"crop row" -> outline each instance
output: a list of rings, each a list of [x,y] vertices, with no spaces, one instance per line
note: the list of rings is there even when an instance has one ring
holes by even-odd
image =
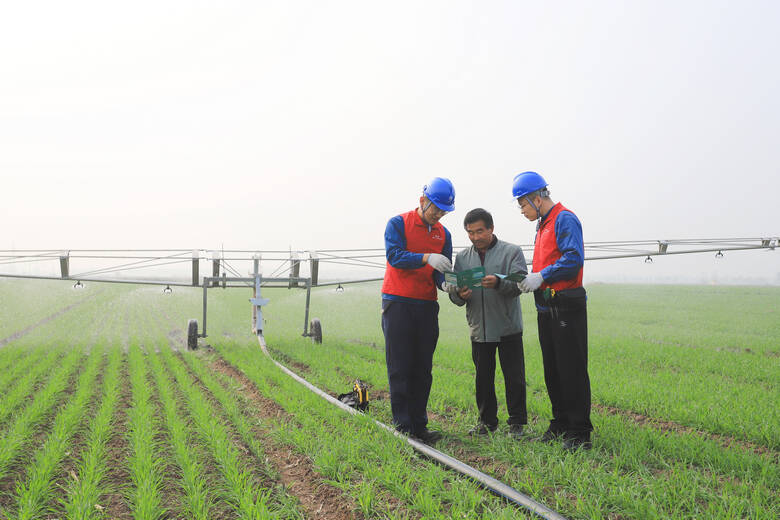
[[[632,517],[684,514],[687,510],[694,518],[705,511],[714,517],[735,511],[761,512],[776,503],[773,493],[780,476],[772,458],[741,449],[725,449],[716,442],[691,434],[679,435],[640,426],[621,416],[593,413],[597,429],[594,449],[591,453],[566,454],[560,448],[527,441],[518,443],[502,435],[494,435],[486,442],[474,442],[465,432],[473,424],[472,397],[462,390],[472,385],[468,376],[441,369],[434,371],[434,386],[439,385],[431,399],[432,423],[448,435],[449,442],[440,443],[444,451],[472,452],[477,456],[498,463],[499,471],[507,471],[514,476],[512,484],[534,496],[545,489],[568,489],[570,495],[579,496],[578,481],[612,491],[605,494],[598,492],[579,498],[575,514],[590,517],[602,508],[619,510]],[[308,341],[279,342],[278,349],[300,366],[306,362],[309,370],[304,377],[334,394],[349,386],[350,376],[357,375],[369,382],[374,390],[386,390],[384,365],[381,359],[368,360],[349,351],[361,347],[333,345],[315,349]],[[529,392],[530,434],[540,435],[546,426],[539,418],[549,413],[545,392]],[[392,420],[387,399],[372,402],[372,414],[385,422]],[[565,500],[556,505],[564,511],[572,505]]]
[[[621,305],[623,297],[631,301],[639,289],[603,286],[590,289],[589,366],[594,402],[712,433],[758,444],[775,451],[780,448],[780,409],[774,404],[780,400],[780,328],[769,310],[759,306],[766,303],[763,291],[753,300],[736,289],[704,307],[680,310],[668,305],[654,309],[656,329],[644,329],[642,340],[636,337],[635,316],[643,311]],[[359,286],[351,295],[316,290],[312,297],[313,314],[323,320],[327,345],[355,345],[377,359],[383,357],[383,339],[379,325],[378,294]],[[740,307],[754,320],[763,315],[762,330],[775,346],[770,353],[747,352],[743,336],[754,334],[742,322],[741,316],[732,314],[728,324],[732,329],[725,344],[734,347],[727,350],[715,350],[703,338],[698,347],[659,344],[652,341],[669,333],[664,325],[668,318],[679,322],[681,314],[703,328],[709,311],[719,305]],[[445,301],[441,301],[440,324],[441,333],[433,366],[468,375],[473,374],[467,328],[462,310]],[[303,294],[270,292],[274,307],[268,310],[268,340],[272,344],[300,336]],[[528,298],[521,298],[526,326],[524,337],[527,381],[533,391],[544,391],[540,351],[534,323],[535,313]],[[225,297],[223,304],[230,310],[225,317],[226,328],[237,329],[240,325],[239,303]],[[685,300],[686,293],[700,288],[671,288],[668,301]],[[775,298],[780,299],[780,289],[773,289]],[[623,329],[617,329],[615,323],[623,323]],[[608,320],[600,315],[610,312]],[[503,383],[498,377],[499,393]]]
[[[82,456],[73,470],[73,477],[69,482],[64,503],[65,517],[69,519],[95,520],[102,517],[100,501],[101,495],[105,494],[108,488],[106,484],[108,447],[108,443],[116,425],[115,412],[122,389],[120,372],[123,361],[120,348],[113,348],[108,351],[108,361],[103,377],[103,391],[97,411],[90,423]]]
[[[735,420],[730,426],[709,411],[682,403],[674,394],[652,393],[655,383],[640,366],[632,367],[631,360],[657,355],[642,345],[611,345],[602,352],[627,360],[624,366],[616,359],[592,370],[592,379],[625,368],[611,388],[625,396],[625,414],[594,410],[595,450],[585,454],[565,454],[558,448],[529,442],[515,443],[500,435],[476,443],[465,434],[476,418],[472,394],[473,372],[467,352],[444,333],[436,353],[431,407],[433,425],[448,433],[443,449],[468,460],[487,461],[497,477],[508,477],[513,485],[576,517],[597,517],[608,514],[621,514],[631,517],[774,517],[780,509],[777,493],[780,481],[777,464],[775,407],[771,404],[777,385],[762,393],[762,373],[776,382],[778,373],[765,369],[766,358],[752,359],[758,377],[743,394],[711,391],[721,383],[714,378],[699,378],[695,371],[696,357],[689,362],[691,374],[681,376],[685,383],[693,382],[715,394],[725,405],[717,409]],[[370,299],[377,294],[358,292],[351,302],[336,294],[325,294],[317,312],[324,317],[326,340],[321,347],[299,338],[301,294],[271,294],[276,310],[268,309],[268,340],[277,356],[314,383],[336,395],[350,386],[353,378],[360,377],[370,382],[374,397],[387,395],[386,377],[378,312],[372,319]],[[535,334],[527,333],[530,433],[542,432],[550,410],[534,345]],[[224,323],[225,332],[240,327],[232,301],[223,298],[225,313],[211,321],[213,329]],[[229,359],[231,351],[245,349],[253,340],[234,338],[230,340],[218,339],[220,353]],[[672,410],[660,416],[659,427],[634,421],[632,411],[653,413],[659,410]],[[372,401],[372,415],[390,422],[389,403],[382,399]],[[661,425],[671,416],[702,431],[673,431]],[[679,365],[692,348],[666,354],[672,367]],[[729,447],[724,446],[725,439],[713,437],[708,433],[733,434]],[[446,327],[457,327],[449,316],[439,317]],[[741,425],[751,425],[755,433],[746,437]],[[674,416],[675,410],[688,412],[691,407],[696,413]],[[634,392],[637,386],[650,386],[646,392]],[[712,350],[708,354],[715,358],[725,353]],[[741,448],[740,439],[755,443]],[[503,395],[502,382],[498,382],[497,394]],[[240,360],[230,361],[247,371]]]
[[[298,518],[314,514],[278,454],[294,453],[321,496],[342,506],[329,517],[514,518],[519,511],[464,479],[418,457],[404,442],[376,427],[367,417],[348,416],[297,384],[263,356],[247,326],[246,300],[236,292],[211,292],[208,342],[217,350],[175,353],[170,347],[182,347],[183,325],[199,311],[198,292],[183,290],[164,297],[158,290],[128,288],[102,292],[67,319],[57,318],[0,349],[0,518],[148,518],[179,517]],[[446,434],[437,446],[573,518],[775,518],[780,514],[777,430],[770,427],[776,410],[767,404],[777,392],[772,356],[718,349],[706,340],[702,346],[670,345],[663,323],[663,308],[638,313],[644,340],[633,331],[620,332],[613,323],[633,319],[612,288],[596,288],[590,300],[612,296],[609,308],[590,307],[613,314],[607,324],[597,317],[591,335],[595,435],[593,451],[572,453],[529,439],[545,429],[549,410],[534,331],[525,331],[530,436],[518,443],[503,432],[477,440],[465,434],[477,417],[473,400],[473,377],[463,313],[442,303],[442,333],[436,355],[430,409],[431,425]],[[370,382],[371,416],[389,424],[391,418],[375,287],[350,287],[344,295],[317,290],[311,299],[326,328],[323,346],[301,337],[302,292],[269,291],[267,338],[275,356],[333,395],[347,390],[356,376]],[[724,405],[714,414],[683,401],[663,389],[670,386],[698,403]],[[718,377],[732,388],[708,398],[695,392],[714,388]],[[708,306],[691,304],[691,322],[704,322]],[[638,421],[635,411],[657,421]],[[497,375],[497,394],[503,395],[503,383]],[[665,421],[678,421],[678,427],[667,427]],[[730,333],[719,330],[719,343]],[[673,373],[684,379],[674,386]],[[743,372],[755,368],[753,379]]]

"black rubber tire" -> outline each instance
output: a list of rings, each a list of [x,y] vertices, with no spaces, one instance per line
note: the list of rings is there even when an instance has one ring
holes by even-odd
[[[310,335],[316,344],[321,344],[323,340],[322,327],[320,320],[318,318],[314,318],[310,324]]]
[[[198,324],[196,319],[190,319],[188,323],[187,334],[187,346],[188,350],[196,350],[198,346]]]

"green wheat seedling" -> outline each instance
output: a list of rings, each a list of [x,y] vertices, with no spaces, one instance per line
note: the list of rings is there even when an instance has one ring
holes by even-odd
[[[62,310],[60,305],[46,312],[45,316],[53,314],[49,320],[39,326],[34,327],[21,337],[15,340],[12,344],[24,347],[36,347],[40,345],[61,343],[65,341],[71,344],[75,342],[83,344],[87,343],[92,344],[91,337],[108,323],[114,316],[102,316],[120,289],[108,286],[110,287],[96,287],[94,292],[84,293],[79,300],[79,305],[66,312],[58,313],[58,310]],[[101,315],[101,319],[94,318]]]
[[[192,355],[184,354],[182,357],[188,366],[219,403],[222,409],[238,432],[244,442],[256,458],[261,461],[266,461],[266,456],[261,444],[252,431],[252,426],[242,410],[237,399],[221,385],[200,359]],[[272,479],[278,477],[270,466],[266,465],[262,470],[265,475]],[[167,362],[173,362],[169,358]]]
[[[729,353],[718,354],[713,361],[703,359],[704,352],[678,347],[653,347],[652,353],[638,351],[643,347],[648,350],[647,345],[638,345],[631,343],[614,350],[606,349],[596,352],[599,363],[598,376],[613,383],[600,389],[600,399],[604,404],[650,416],[667,418],[683,425],[703,430],[732,436],[764,445],[775,450],[780,449],[780,411],[776,405],[780,398],[779,378],[780,364],[769,358],[762,364],[752,360],[746,365],[746,356]],[[636,385],[637,374],[644,374],[644,384]],[[713,388],[713,381],[721,381],[716,392]],[[743,403],[738,408],[727,403]]]
[[[277,424],[279,438],[291,443],[314,459],[318,470],[336,485],[354,496],[356,502],[360,502],[360,488],[351,484],[352,479],[359,475],[369,478],[425,516],[431,518],[478,517],[464,505],[473,503],[474,498],[460,495],[465,488],[458,488],[457,494],[449,487],[441,487],[443,479],[456,480],[463,478],[449,474],[441,468],[417,462],[411,457],[411,449],[400,440],[379,429],[366,417],[349,417],[342,411],[324,402],[320,398],[299,385],[272,365],[256,349],[231,348],[221,351],[230,362],[242,369],[264,394],[270,396],[296,418],[297,424],[281,423]],[[496,518],[517,513],[498,500],[486,497],[488,508]],[[484,495],[475,485],[470,485],[468,494]],[[384,516],[381,504],[377,503],[376,514]],[[447,512],[436,506],[443,503],[449,504]]]
[[[3,347],[0,351],[1,352],[8,348],[9,353],[7,366],[0,370],[0,393],[5,394],[12,384],[18,378],[27,374],[32,368],[48,362],[49,356],[62,356],[65,349],[59,348],[55,345],[50,345],[46,344],[31,348],[19,347]]]
[[[253,473],[260,475],[264,482],[275,482],[279,477],[268,461],[259,439],[255,435],[252,431],[252,426],[240,408],[234,397],[215,381],[211,374],[196,357],[184,354],[180,357],[185,360],[197,379],[208,391],[219,403],[214,409],[234,427],[244,444],[254,456]],[[285,492],[281,485],[273,485],[268,489],[267,506],[276,518],[301,518],[302,514],[297,509],[297,498]],[[161,331],[169,325],[159,318],[165,311],[152,313],[157,319],[158,328],[151,325],[146,329],[155,344],[164,345],[170,340]],[[166,348],[160,348],[160,355],[169,363],[181,364],[179,358],[173,354],[173,350]],[[159,333],[154,337],[155,329]],[[222,493],[229,497],[230,493]]]
[[[218,414],[206,400],[201,392],[179,362],[175,360],[166,360],[168,368],[176,378],[182,394],[186,396],[189,411],[201,438],[208,446],[226,483],[227,500],[234,506],[240,518],[248,520],[268,519],[277,517],[276,513],[269,508],[270,493],[267,489],[255,487],[251,474],[246,470],[241,462],[241,455],[232,442],[228,431],[218,418]]]
[[[26,481],[16,486],[17,520],[28,520],[40,517],[45,511],[49,503],[53,502],[52,494],[54,485],[53,480],[62,463],[71,440],[77,430],[78,426],[95,391],[94,383],[104,357],[103,352],[92,352],[78,380],[75,393],[71,401],[63,407],[55,419],[52,431],[41,448],[35,453],[32,463],[28,468],[28,475]]]
[[[674,497],[674,488],[654,484],[677,477],[662,471],[673,460],[688,460],[692,465],[686,470],[700,485],[700,491],[712,497],[708,502],[714,508],[731,508],[738,504],[750,503],[748,510],[755,512],[771,508],[773,483],[777,483],[777,467],[769,458],[741,450],[725,450],[714,441],[701,438],[693,434],[668,434],[636,425],[620,417],[594,413],[594,422],[598,423],[599,439],[615,446],[619,458],[612,453],[603,456],[597,449],[585,458],[597,461],[587,466],[592,477],[579,476],[593,481],[596,476],[614,467],[617,474],[608,476],[612,485],[627,490],[632,499],[614,505],[623,508],[630,506],[631,514],[641,514],[641,503],[650,502],[670,514],[683,505]],[[554,465],[564,455],[560,449],[531,444],[517,446],[517,442],[505,436],[492,436],[489,442],[475,442],[462,434],[471,423],[467,417],[443,424],[452,434],[459,437],[484,460],[503,461],[507,468],[523,468],[508,479],[514,486],[533,495],[534,491],[573,482],[570,477],[556,473]],[[362,357],[350,355],[351,345],[332,344],[325,348],[312,349],[310,344],[292,340],[280,346],[295,361],[308,361],[311,371],[305,376],[313,381],[325,381],[327,388],[339,383],[339,366],[346,366],[370,380],[385,368],[378,361],[374,367]],[[469,379],[450,372],[445,378],[446,370],[434,370],[434,381],[441,381],[432,397],[432,409],[443,408],[469,409],[474,398],[462,390],[473,385]],[[596,501],[610,503],[613,493],[607,499],[590,493],[578,502],[574,514],[589,514]],[[531,393],[529,397],[529,413],[539,415],[549,413],[545,395]],[[726,488],[723,481],[709,479],[705,472],[713,470],[742,478]],[[548,450],[549,457],[525,460],[528,450]],[[375,405],[371,412],[389,421],[389,408]],[[570,500],[564,495],[553,498],[561,503],[555,506],[565,511],[571,508]],[[452,425],[459,423],[460,431],[452,431]],[[654,490],[652,495],[644,491],[648,486]],[[702,508],[696,507],[691,514],[696,515]],[[494,475],[505,481],[505,475]],[[654,475],[649,469],[659,469]],[[446,445],[439,448],[448,451]]]
[[[122,356],[119,348],[113,347],[109,350],[109,360],[104,376],[104,389],[100,406],[90,425],[85,449],[75,471],[76,476],[69,481],[64,506],[66,518],[70,520],[95,520],[103,517],[99,502],[105,486],[107,445],[116,424],[113,420],[121,389],[120,371]]]
[[[238,399],[218,381],[214,375],[199,358],[193,355],[184,354],[182,357],[187,365],[219,403],[223,412],[228,418],[239,434],[241,438],[258,462],[257,470],[270,481],[277,480],[279,476],[268,461],[260,439],[258,439],[252,429],[253,427]],[[272,493],[272,499],[278,503],[276,514],[280,517],[288,517],[295,518],[302,516],[296,505],[297,499],[285,493],[279,488],[273,488]]]
[[[43,349],[23,349],[14,345],[11,345],[0,348],[0,391],[4,389],[7,384],[15,379],[21,371],[21,365],[31,364],[30,358],[35,358],[41,355]]]
[[[43,375],[49,373],[51,369],[62,354],[62,349],[54,349],[44,359],[30,368],[25,366],[26,373],[22,372],[23,374],[13,387],[2,393],[0,400],[0,426],[4,424],[6,420],[33,390],[35,385]],[[33,359],[37,359],[36,356],[29,356]]]
[[[161,518],[166,512],[162,504],[162,489],[165,460],[159,456],[158,427],[147,378],[147,371],[140,348],[135,344],[130,346],[129,357],[129,366],[132,394],[132,406],[128,413],[129,441],[131,453],[128,463],[133,486],[130,496],[134,518],[138,520],[147,520]]]
[[[438,447],[572,518],[780,518],[779,409],[774,403],[780,400],[780,324],[776,314],[780,288],[635,286],[589,286],[589,355],[595,431],[593,451],[568,453],[556,445],[506,437],[504,391],[500,368],[496,375],[500,428],[495,436],[472,438],[465,433],[476,421],[470,344],[463,309],[441,301],[439,343],[434,359],[434,382],[428,409],[432,427],[446,433]],[[209,354],[161,351],[159,360],[139,354],[145,369],[147,421],[153,431],[148,457],[158,456],[159,502],[173,508],[162,516],[194,516],[183,508],[187,498],[168,425],[162,390],[157,390],[158,365],[162,366],[181,420],[188,426],[187,445],[203,465],[216,461],[212,447],[192,413],[187,392],[168,365],[178,365],[199,393],[193,398],[205,402],[239,454],[238,469],[248,471],[247,491],[267,490],[266,510],[280,517],[301,515],[283,508],[296,497],[283,491],[262,453],[267,437],[308,457],[323,480],[344,491],[346,500],[367,517],[514,518],[519,512],[465,480],[413,454],[407,445],[361,418],[346,415],[285,376],[258,351],[256,338],[248,331],[246,295],[240,291],[209,292],[209,339],[222,356],[252,379],[263,394],[288,412],[280,418],[262,418],[252,398],[229,376],[210,371]],[[200,315],[200,291],[184,288],[164,297],[157,288],[93,285],[78,294],[62,281],[62,297],[35,296],[36,282],[23,282],[12,294],[25,300],[17,305],[0,305],[0,340],[55,313],[71,294],[76,302],[95,289],[84,303],[0,348],[0,480],[6,489],[2,502],[12,508],[0,517],[17,518],[13,489],[22,489],[36,469],[45,443],[54,436],[54,423],[76,397],[77,381],[91,361],[81,354],[68,370],[68,356],[92,342],[119,345],[128,331],[139,336],[132,343],[163,346],[181,332],[187,319]],[[390,423],[386,371],[379,317],[380,287],[376,284],[350,287],[340,296],[327,287],[312,290],[312,313],[325,323],[325,342],[319,346],[299,337],[306,293],[281,289],[263,291],[272,303],[265,308],[267,340],[275,357],[333,395],[345,391],[356,376],[370,382],[371,416]],[[113,514],[94,506],[116,502],[116,494],[127,492],[127,508],[136,507],[132,482],[104,482],[107,455],[92,448],[99,415],[111,420],[101,439],[123,434],[129,424],[112,424],[120,415],[106,407],[112,362],[110,353],[101,399],[94,399],[95,416],[90,424],[84,416],[84,443],[72,478],[58,470],[53,491],[43,498],[45,518],[103,518]],[[520,296],[525,322],[524,340],[530,436],[543,432],[550,416],[531,298]],[[208,490],[220,498],[211,512],[219,517],[227,506],[240,509],[218,463],[207,477],[217,482]],[[93,481],[93,498],[83,500],[86,511],[76,512],[66,507],[85,483]],[[44,398],[54,379],[60,379],[60,389]],[[164,506],[147,515],[159,517]]]
[[[29,284],[22,280],[5,280],[0,286],[0,299],[3,303],[0,307],[0,339],[8,336],[38,322],[42,319],[92,295],[87,292],[81,292],[72,290],[72,282],[66,281],[52,281],[42,280],[32,285],[37,289],[31,292]]]
[[[180,470],[180,485],[184,493],[183,503],[187,514],[187,518],[207,520],[212,518],[211,510],[213,506],[213,499],[210,495],[204,474],[203,465],[198,459],[197,453],[192,448],[193,435],[190,428],[177,411],[178,405],[174,397],[170,382],[157,355],[152,353],[149,357],[160,397],[174,459]]]
[[[541,498],[537,491],[571,485],[566,483],[588,482],[597,486],[598,479],[611,484],[603,488],[626,489],[632,500],[612,503],[615,493],[606,493],[606,498],[598,493],[585,493],[573,510],[570,497],[563,493],[552,496],[548,504],[576,516],[585,515],[600,503],[634,511],[630,516],[641,513],[642,504],[654,504],[653,509],[683,518],[696,516],[703,510],[710,512],[742,506],[754,514],[773,509],[772,489],[777,483],[777,470],[771,459],[744,451],[724,450],[714,442],[688,435],[686,439],[630,424],[618,417],[605,416],[603,420],[623,421],[616,430],[599,423],[600,438],[622,444],[624,453],[631,453],[630,458],[616,459],[612,453],[603,453],[598,450],[573,457],[566,455],[559,447],[525,442],[519,443],[505,436],[496,436],[475,442],[459,434],[475,453],[485,461],[502,461],[513,473],[494,475],[520,490]],[[684,503],[675,503],[674,487],[656,483],[673,483],[680,476],[673,474],[653,473],[647,469],[669,465],[666,459],[681,456],[700,460],[704,468],[711,468],[713,463],[718,463],[726,475],[741,474],[745,480],[725,487],[724,481],[707,477],[706,470],[699,470],[694,466],[687,466],[686,472],[699,487],[700,492],[709,497],[707,508],[697,507],[689,511],[679,509]],[[559,472],[562,459],[576,461],[584,470],[573,475]],[[320,369],[315,361],[307,378],[315,380]],[[464,396],[471,397],[461,389],[471,386],[453,384]],[[235,350],[241,353],[247,349],[226,349],[224,353],[227,357]],[[245,371],[245,361],[230,359]],[[280,395],[279,389],[273,388],[273,396]],[[448,451],[447,443],[443,443],[439,448]],[[331,354],[333,358],[342,359],[341,355]],[[313,352],[310,361],[319,357]],[[356,369],[348,359],[346,365]],[[419,505],[428,507],[423,499]],[[441,386],[450,387],[446,381]],[[650,486],[652,493],[645,491]],[[620,443],[621,435],[625,442]]]
[[[16,417],[7,430],[3,432],[0,438],[0,479],[4,478],[10,466],[21,454],[23,448],[33,436],[36,427],[44,420],[67,387],[70,378],[82,357],[80,350],[74,350],[61,361],[59,366],[51,375],[47,383],[40,391],[36,393],[33,399]]]
[[[665,324],[689,316],[693,304],[686,302],[682,313],[672,303],[688,292],[724,292],[721,303],[709,296],[702,298],[694,335],[704,339],[694,347],[659,348],[653,343],[615,340],[633,335],[634,329],[621,326],[611,338],[594,326],[591,330],[591,376],[594,402],[617,395],[623,404],[633,398],[632,405],[618,407],[643,413],[662,422],[674,412],[683,426],[691,425],[702,433],[669,431],[594,409],[592,416],[596,429],[596,450],[584,458],[602,460],[600,449],[608,449],[609,455],[585,478],[592,483],[614,467],[625,472],[621,478],[636,492],[648,487],[644,474],[649,482],[678,479],[666,470],[678,460],[688,461],[688,473],[705,487],[701,494],[716,497],[709,503],[750,503],[755,512],[776,510],[777,456],[772,439],[778,439],[778,408],[772,404],[780,398],[780,358],[764,345],[772,336],[778,346],[778,322],[753,319],[758,316],[771,317],[770,290],[776,306],[778,289],[755,291],[763,306],[752,303],[745,289],[653,288],[596,287],[591,292],[594,310],[588,312],[600,324],[610,324],[610,335],[614,325],[649,319],[641,313],[649,292],[671,292],[654,311],[654,330],[670,335],[689,328],[667,329]],[[326,312],[326,323],[350,316],[352,324],[328,327],[333,339],[320,346],[292,339],[295,323],[278,329],[271,344],[293,360],[305,363],[312,369],[305,377],[337,392],[353,372],[372,380],[374,373],[386,390],[381,331],[365,332],[359,308],[371,308],[371,301],[352,301],[342,318]],[[459,342],[447,339],[465,320],[461,313],[452,321],[445,306],[440,317],[442,336],[434,360],[434,380],[430,409],[445,420],[434,417],[433,424],[461,438],[478,456],[490,459],[483,448],[485,441],[472,442],[463,435],[477,417],[473,402],[473,376],[467,331],[463,330]],[[529,383],[529,431],[536,436],[542,432],[550,415],[549,403],[541,374],[541,361],[535,332],[530,325],[525,337],[526,372]],[[706,437],[706,433],[725,433],[757,443],[757,449],[769,448],[767,455],[754,454],[752,449]],[[487,445],[500,444],[507,467],[524,466],[508,439],[494,438]],[[756,346],[757,350],[737,352],[707,345],[707,330],[719,329],[720,345]],[[550,474],[548,467],[531,467],[529,481],[545,489],[543,474]],[[674,486],[665,495],[651,496],[645,493],[644,500],[664,503],[674,511]],[[724,318],[736,307],[744,308],[750,323]],[[384,419],[389,417],[389,407],[372,402],[372,413]],[[556,462],[563,456],[559,446],[546,451],[546,458]],[[609,503],[602,495],[590,494],[578,502]],[[376,368],[343,353],[356,351],[366,360],[376,359]],[[627,289],[637,296],[626,306],[619,292]],[[524,443],[520,452],[545,450],[544,446]],[[610,319],[602,318],[597,306],[612,306]],[[499,370],[497,377],[497,394],[502,402],[503,386]],[[718,316],[729,326],[708,322],[710,316]],[[527,324],[534,311],[523,306]],[[721,479],[706,479],[711,470],[721,475]],[[658,370],[670,372],[656,381]],[[696,512],[679,512],[679,516],[696,516]],[[350,341],[357,336],[366,339],[360,344]],[[744,435],[750,430],[759,433],[752,438]],[[559,488],[565,482],[547,484]],[[292,312],[293,304],[281,310]],[[728,430],[722,428],[733,419]]]

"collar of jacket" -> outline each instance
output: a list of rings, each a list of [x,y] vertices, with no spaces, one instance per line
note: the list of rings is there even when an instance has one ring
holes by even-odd
[[[536,228],[537,232],[545,222],[550,213],[555,209],[555,207],[561,204],[559,201],[558,203],[554,204],[554,206],[550,208],[550,210],[538,220]]]
[[[557,206],[561,204],[559,201],[558,203],[554,204],[554,206],[550,208],[550,210],[542,217],[541,221],[542,223],[546,220],[549,215]]]
[[[470,247],[479,254],[482,254],[495,247],[498,241],[497,235],[493,234],[493,239],[487,249],[483,252],[479,251],[474,244]]]

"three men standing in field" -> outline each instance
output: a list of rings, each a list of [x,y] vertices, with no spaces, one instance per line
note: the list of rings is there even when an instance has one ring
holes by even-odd
[[[518,295],[522,292],[534,292],[545,381],[552,406],[553,418],[540,440],[550,442],[560,438],[566,450],[590,449],[590,387],[587,369],[587,326],[585,289],[581,286],[584,251],[581,224],[573,213],[550,199],[546,181],[535,172],[524,172],[514,177],[513,194],[526,218],[538,222],[533,261],[533,270],[529,275],[521,247],[500,240],[493,234],[494,226],[491,214],[480,208],[469,211],[463,223],[472,245],[457,254],[454,270],[459,272],[482,266],[485,274],[478,288],[456,287],[444,281],[444,272],[453,271],[451,234],[438,220],[454,208],[454,188],[448,179],[436,178],[424,187],[418,208],[390,219],[385,232],[387,265],[382,290],[382,327],[385,337],[386,359],[394,424],[398,430],[432,444],[442,435],[427,428],[427,406],[432,380],[432,360],[439,334],[437,288],[447,292],[453,304],[466,305],[476,372],[475,382],[479,421],[470,434],[487,434],[498,428],[495,386],[495,356],[498,351],[505,382],[510,436],[520,439],[527,421],[525,372],[522,337],[522,319]],[[496,275],[528,275],[517,284]]]

